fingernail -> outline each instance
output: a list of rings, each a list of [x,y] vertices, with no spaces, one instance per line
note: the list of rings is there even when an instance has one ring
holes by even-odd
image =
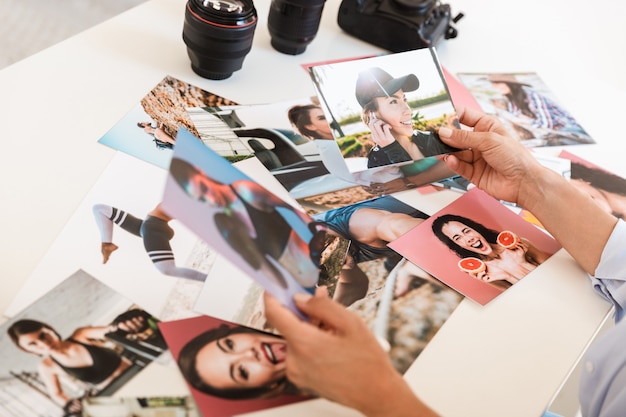
[[[452,129],[451,129],[447,127],[442,127],[438,129],[439,136],[446,137],[450,137],[452,134]]]
[[[302,303],[306,302],[313,297],[312,296],[312,295],[308,293],[295,293],[293,297],[294,302],[298,303]]]

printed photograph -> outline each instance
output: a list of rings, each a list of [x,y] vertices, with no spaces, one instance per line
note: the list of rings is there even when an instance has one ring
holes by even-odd
[[[430,48],[311,67],[309,71],[328,122],[333,128],[333,135],[351,173],[389,165],[398,166],[406,173],[422,172],[436,161],[427,158],[454,151],[440,140],[436,132],[442,126],[458,127],[458,119],[435,51]]]
[[[315,141],[316,138],[332,137],[331,130],[315,97],[268,104],[187,108],[188,114],[201,138],[211,149],[231,162],[255,156],[291,194],[298,198],[302,196],[327,192],[354,186],[355,182],[331,175]]]
[[[327,287],[330,297],[360,315],[380,338],[388,341],[390,348],[390,358],[398,372],[405,372],[452,313],[463,298],[460,294],[447,286],[422,269],[403,259],[399,254],[387,247],[387,243],[423,222],[428,216],[418,209],[392,196],[388,196],[373,200],[357,203],[352,207],[340,208],[313,216],[317,227],[323,227],[327,231],[321,251],[319,285]],[[219,258],[213,266],[196,304],[197,312],[257,329],[273,332],[272,328],[266,321],[263,311],[263,288],[249,280],[231,277],[228,272],[232,266]]]
[[[317,97],[265,104],[194,108],[187,110],[203,142],[217,153],[233,163],[254,156],[268,169],[279,183],[302,205],[315,205],[331,196],[334,201],[343,201],[345,205],[359,201],[410,189],[452,175],[439,160],[429,158],[414,165],[412,171],[394,166],[387,166],[354,173],[349,171],[340,149],[333,135],[336,125],[329,124]]]
[[[569,145],[596,143],[585,130],[558,100],[537,73],[457,73],[458,78],[472,93],[484,112],[496,115],[505,125],[511,135],[528,147],[556,146]]]
[[[543,263],[559,249],[560,245],[550,236],[535,226],[529,223],[501,203],[480,190],[473,188],[410,231],[389,244],[391,248],[447,285],[480,304],[484,305],[522,279]]]
[[[157,325],[158,319],[80,269],[27,308],[2,325],[1,349],[3,353],[0,363],[1,380],[0,389],[3,416],[23,417],[36,409],[37,415],[48,416],[81,416],[83,399],[93,397],[109,397],[168,349]]]
[[[311,398],[298,390],[286,377],[285,359],[288,353],[286,342],[277,335],[234,324],[208,316],[159,323],[159,327],[189,388],[202,417],[226,417],[303,401]]]
[[[116,150],[123,152],[167,170],[178,130],[181,126],[199,137],[192,122],[186,112],[186,108],[200,106],[210,106],[233,105],[237,103],[201,89],[171,76],[167,76],[156,86],[98,141],[100,143]]]
[[[622,177],[582,158],[568,151],[561,151],[559,157],[567,159],[571,161],[571,165],[570,182],[582,191],[590,196],[602,209],[620,219],[626,219],[626,178]]]
[[[124,416],[141,417],[201,417],[191,397],[180,397],[90,397],[82,400],[83,411],[82,417],[120,417]]]
[[[208,246],[183,224],[165,213],[160,205],[168,171],[123,153],[116,153],[109,164],[78,206],[33,272],[7,310],[6,314],[11,316],[48,291],[78,269],[84,270],[96,277],[110,287],[152,312],[163,320],[186,317],[193,314],[192,307],[216,254]],[[127,285],[130,279],[134,285]]]
[[[256,182],[182,128],[177,137],[178,145],[171,162],[163,199],[163,206],[166,212],[178,219],[216,251],[227,258],[276,297],[299,314],[293,305],[292,296],[298,292],[313,292],[319,277],[319,247],[324,238],[325,232],[316,228],[310,217],[298,207],[287,202]]]

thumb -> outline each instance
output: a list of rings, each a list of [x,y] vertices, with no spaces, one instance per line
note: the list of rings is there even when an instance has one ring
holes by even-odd
[[[507,136],[507,130],[497,117],[493,115],[489,115],[470,107],[458,107],[457,112],[460,124],[468,127],[468,129],[452,129],[448,127],[443,127],[439,129],[438,133],[442,141],[448,145],[462,149],[477,149],[483,151],[489,146],[485,142],[489,143],[488,138],[494,139],[493,133],[502,136]]]
[[[448,145],[460,149],[469,149],[475,147],[478,142],[478,138],[474,137],[475,132],[470,131],[461,129],[453,129],[445,126],[438,129],[438,134],[441,140]]]
[[[296,305],[300,311],[310,318],[312,323],[319,323],[323,328],[345,334],[356,324],[355,320],[361,320],[358,316],[327,296],[321,296],[317,293],[315,297],[308,296],[304,294],[298,294],[294,299]]]
[[[303,327],[308,325],[294,314],[279,301],[267,292],[264,292],[264,305],[265,315],[268,322],[279,331],[279,333],[288,339],[293,335],[297,334],[302,331]]]

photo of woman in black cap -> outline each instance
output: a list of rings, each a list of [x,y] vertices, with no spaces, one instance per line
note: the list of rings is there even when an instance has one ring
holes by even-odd
[[[368,168],[415,160],[420,160],[430,156],[451,152],[455,150],[442,143],[434,131],[426,131],[415,129],[413,119],[413,111],[407,102],[405,93],[417,90],[420,84],[416,75],[410,74],[395,78],[379,67],[373,67],[359,73],[356,84],[355,95],[362,109],[362,119],[372,132],[372,139],[376,145],[370,151],[368,155]]]
[[[347,168],[361,183],[368,182],[366,190],[370,193],[378,196],[390,194],[444,179],[454,175],[436,156],[442,154],[456,151],[439,140],[437,132],[441,126],[459,128],[457,116],[445,79],[434,50],[423,49],[310,67],[310,73],[318,93],[319,101],[328,124],[336,123],[338,128],[333,131],[336,143]]]

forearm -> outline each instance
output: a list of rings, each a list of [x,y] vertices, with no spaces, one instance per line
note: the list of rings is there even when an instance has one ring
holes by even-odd
[[[63,407],[71,398],[63,392],[62,388],[57,376],[45,371],[43,372],[40,371],[41,378],[51,399],[55,402],[60,406]]]
[[[530,180],[521,187],[519,195],[519,202],[521,206],[530,211],[584,269],[592,275],[595,271],[605,245],[617,221],[615,217],[601,209],[590,197],[571,185],[565,178],[550,170],[543,168],[529,175]]]

